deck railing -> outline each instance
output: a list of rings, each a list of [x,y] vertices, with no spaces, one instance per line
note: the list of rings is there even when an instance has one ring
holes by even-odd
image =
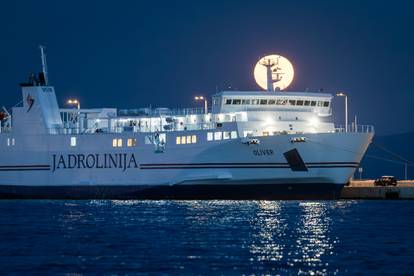
[[[194,115],[198,115],[205,114],[205,109],[203,108],[181,108],[177,109],[163,108],[158,108],[154,109],[148,108],[143,108],[139,109],[122,109],[118,110],[118,115],[121,116],[146,116],[150,117],[165,116],[179,116]],[[209,108],[208,112],[211,112],[211,108]]]
[[[341,125],[335,128],[335,132],[345,132],[362,133],[375,133],[374,126],[370,125],[358,125],[352,124],[347,126],[347,128],[343,125]]]
[[[210,122],[208,123],[204,123],[188,124],[184,127],[176,128],[165,128],[161,130],[156,128],[144,127],[111,127],[111,129],[105,128],[87,128],[71,127],[53,128],[49,129],[49,134],[88,134],[97,133],[95,134],[104,133],[135,133],[139,132],[141,133],[160,132],[181,131],[204,130],[215,129],[217,124]]]

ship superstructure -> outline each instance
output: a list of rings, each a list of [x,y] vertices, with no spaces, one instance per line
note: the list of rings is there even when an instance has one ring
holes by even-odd
[[[332,121],[331,94],[325,93],[268,91],[225,91],[212,95],[211,110],[196,108],[173,109],[165,108],[141,108],[130,110],[119,110],[115,108],[79,109],[59,108],[54,88],[48,84],[45,55],[42,55],[43,72],[22,85],[22,105],[3,113],[0,138],[0,197],[5,198],[246,198],[264,199],[295,198],[337,198],[342,187],[354,173],[373,136],[373,127],[354,124],[348,127],[336,127]]]

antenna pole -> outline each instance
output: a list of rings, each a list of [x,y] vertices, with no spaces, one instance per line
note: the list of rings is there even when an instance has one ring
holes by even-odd
[[[46,47],[41,45],[39,45],[39,46],[41,53],[42,67],[42,71],[44,75],[45,80],[45,84],[47,87],[48,83],[48,79],[47,64],[45,50]]]

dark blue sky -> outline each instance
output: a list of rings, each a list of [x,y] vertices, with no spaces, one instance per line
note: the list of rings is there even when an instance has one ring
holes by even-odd
[[[290,90],[299,91],[309,88],[323,88],[327,91],[344,91],[349,95],[350,115],[357,114],[361,123],[374,124],[378,134],[387,134],[414,131],[414,91],[413,87],[414,61],[414,5],[406,1],[291,1],[146,1],[26,1],[3,1],[0,5],[0,38],[1,91],[0,104],[11,106],[20,100],[18,83],[26,79],[28,72],[40,70],[39,43],[47,46],[50,81],[55,87],[61,104],[71,96],[80,98],[83,107],[108,107],[129,108],[153,105],[172,107],[197,105],[191,100],[195,94],[212,95],[216,89],[230,86],[243,90],[258,90],[252,75],[253,66],[263,54],[274,53],[286,56],[294,64],[296,76]],[[335,99],[334,120],[343,123],[343,98]]]

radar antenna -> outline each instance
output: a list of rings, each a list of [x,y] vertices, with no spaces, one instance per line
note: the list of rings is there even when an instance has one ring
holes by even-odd
[[[41,45],[39,45],[39,48],[41,52],[42,68],[43,75],[44,75],[45,83],[46,87],[49,83],[48,82],[48,77],[47,64],[45,51],[46,47]]]

